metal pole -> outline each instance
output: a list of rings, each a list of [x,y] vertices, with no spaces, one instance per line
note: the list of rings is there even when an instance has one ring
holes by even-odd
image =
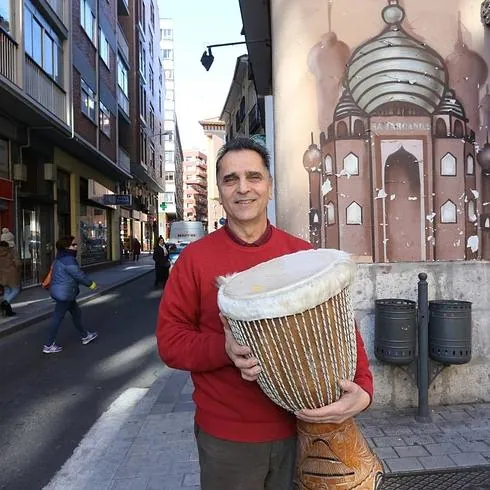
[[[418,348],[417,371],[418,399],[418,413],[416,419],[419,422],[431,422],[428,400],[429,378],[429,363],[428,340],[428,286],[426,273],[420,273],[418,276],[419,280],[418,287]]]

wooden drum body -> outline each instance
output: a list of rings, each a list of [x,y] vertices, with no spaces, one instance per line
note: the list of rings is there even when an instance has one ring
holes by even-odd
[[[346,253],[335,250],[320,249],[299,252],[274,259],[227,278],[221,278],[218,299],[220,310],[228,320],[232,332],[238,343],[249,346],[253,356],[259,360],[262,371],[258,379],[259,386],[269,398],[284,409],[293,412],[306,408],[320,408],[340,399],[339,379],[354,380],[356,368],[356,333],[349,288],[355,276],[355,265]],[[370,490],[377,488],[382,474],[381,464],[369,447],[354,421],[350,419],[342,424],[310,424],[298,421],[297,488],[301,490],[347,489]]]

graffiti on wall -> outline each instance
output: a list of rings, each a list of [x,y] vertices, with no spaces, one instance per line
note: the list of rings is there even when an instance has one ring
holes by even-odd
[[[490,259],[490,146],[487,133],[490,98],[487,82],[488,69],[484,60],[466,43],[465,28],[460,18],[457,40],[452,53],[445,59],[419,36],[409,22],[409,1],[404,6],[397,0],[380,1],[380,30],[357,47],[350,47],[339,39],[329,18],[328,31],[310,51],[308,58],[309,71],[315,76],[320,135],[311,134],[311,145],[304,151],[303,164],[309,176],[310,201],[309,222],[310,240],[317,247],[341,248],[368,262],[385,262]]]

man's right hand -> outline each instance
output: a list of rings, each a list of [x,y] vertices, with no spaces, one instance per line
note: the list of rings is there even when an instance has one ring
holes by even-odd
[[[257,358],[252,357],[248,357],[251,352],[250,348],[247,346],[243,346],[237,343],[233,336],[226,318],[220,314],[220,318],[223,324],[225,335],[225,349],[228,355],[234,364],[240,371],[243,379],[249,381],[256,381],[261,371]]]

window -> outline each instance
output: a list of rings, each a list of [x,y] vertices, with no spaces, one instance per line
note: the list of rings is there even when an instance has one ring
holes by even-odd
[[[120,58],[118,58],[117,77],[118,85],[126,96],[128,96],[128,71],[126,67]]]
[[[159,91],[158,101],[159,105],[159,112],[163,111],[162,110],[162,94],[160,89]]]
[[[174,182],[175,175],[174,172],[166,172],[165,175],[165,181],[168,182]]]
[[[152,134],[156,133],[155,132],[155,115],[153,106],[150,103],[149,118],[149,124],[151,131]]]
[[[168,100],[174,100],[175,95],[174,90],[171,89],[167,89],[165,92],[165,99]]]
[[[144,44],[141,40],[139,43],[139,68],[140,74],[144,77],[145,77],[146,71],[146,53],[144,48]]]
[[[163,49],[162,51],[162,55],[163,59],[167,59],[169,60],[173,59],[173,50],[171,49]]]
[[[168,121],[173,121],[174,119],[174,112],[169,110],[165,110],[164,113],[164,119]]]
[[[164,70],[165,80],[172,80],[174,79],[174,75],[173,70],[169,69],[166,69]]]
[[[102,30],[99,30],[99,51],[101,59],[102,59],[107,67],[110,68],[110,48],[109,43]]]
[[[142,164],[146,164],[147,153],[146,152],[147,139],[146,135],[143,130],[140,130],[140,161]]]
[[[359,160],[357,156],[352,153],[351,153],[344,158],[344,170],[350,174],[351,175],[359,175]]]
[[[140,115],[146,122],[146,114],[147,116],[146,109],[146,92],[144,86],[140,83],[139,87],[140,105]]]
[[[467,158],[467,174],[470,175],[474,175],[474,158],[472,155],[468,155]]]
[[[356,202],[352,202],[347,208],[346,213],[346,223],[349,225],[361,225],[362,223],[362,207],[358,204]]]
[[[110,112],[106,106],[100,101],[99,108],[99,125],[101,132],[105,134],[109,139],[111,134],[111,116]]]
[[[149,82],[151,93],[154,94],[154,75],[152,67],[150,65],[149,70]]]
[[[96,121],[95,114],[95,97],[94,92],[81,77],[81,111],[90,119],[94,122]]]
[[[63,43],[56,33],[42,17],[39,13],[30,3],[26,1],[24,12],[24,37],[25,51],[44,71],[50,77],[60,84],[62,83],[62,77]]]
[[[151,38],[149,41],[149,49],[150,59],[153,60],[154,56],[154,52],[153,41]]]
[[[328,176],[329,175],[333,174],[333,160],[330,154],[325,157],[325,172]]]
[[[473,223],[477,222],[476,209],[475,201],[471,199],[468,203],[467,211],[468,213],[468,220]]]
[[[164,201],[167,203],[174,203],[174,193],[172,192],[165,192],[164,195]]]
[[[150,164],[153,169],[155,169],[155,148],[153,144],[150,144]]]
[[[163,159],[161,153],[159,156],[159,177],[162,178],[163,178]]]
[[[144,33],[145,29],[145,25],[146,23],[145,19],[146,15],[145,8],[144,0],[139,0],[138,4],[139,6],[139,17],[138,21]]]
[[[7,32],[11,33],[12,14],[9,0],[5,1],[7,2],[2,2],[0,5],[0,27],[4,29]]]
[[[172,29],[163,29],[159,32],[161,32],[161,37],[164,39],[172,39],[172,35],[173,33]]]
[[[154,28],[155,22],[155,10],[153,2],[151,2],[150,7],[150,20],[152,29]]]
[[[448,200],[441,208],[441,212],[440,216],[441,223],[457,223],[457,209],[455,204],[450,200]]]
[[[174,153],[171,151],[165,151],[164,154],[165,162],[168,163],[173,163]]]
[[[94,43],[95,41],[95,16],[92,12],[88,0],[80,0],[80,22],[82,27],[91,41]]]
[[[335,224],[335,207],[334,203],[330,202],[326,205],[326,217],[327,225],[330,225]]]
[[[441,159],[441,175],[444,176],[456,176],[456,159],[452,154],[448,153]]]

